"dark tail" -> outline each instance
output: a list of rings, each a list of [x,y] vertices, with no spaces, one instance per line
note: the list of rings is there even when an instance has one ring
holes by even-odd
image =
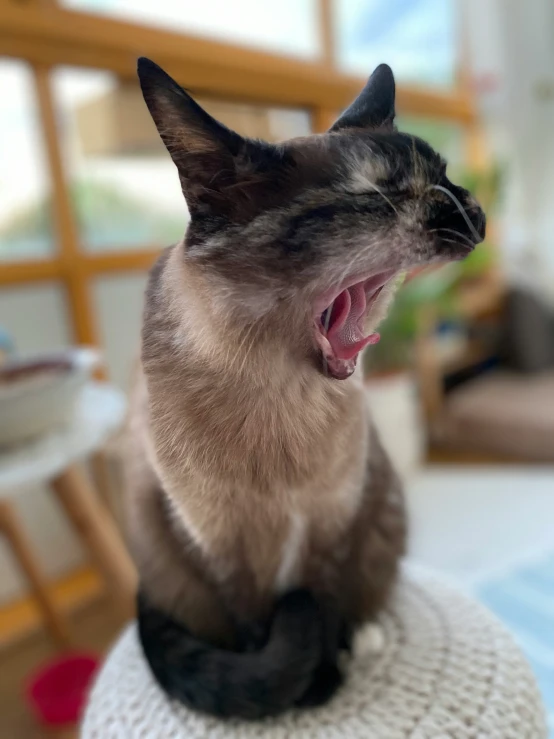
[[[139,634],[145,656],[157,681],[169,696],[196,710],[221,717],[236,717],[253,720],[278,714],[296,704],[322,702],[332,694],[341,682],[340,672],[336,666],[329,677],[329,665],[325,656],[325,617],[318,602],[308,591],[298,590],[285,595],[278,603],[266,645],[257,652],[237,652],[216,648],[196,638],[182,625],[163,612],[149,604],[144,595],[138,595],[138,620]],[[326,688],[320,702],[311,700],[310,695],[324,662]]]

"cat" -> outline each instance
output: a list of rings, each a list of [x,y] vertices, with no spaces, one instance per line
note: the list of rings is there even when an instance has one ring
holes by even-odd
[[[379,339],[375,329],[389,306],[400,273],[418,265],[461,259],[485,236],[485,216],[471,194],[447,180],[445,162],[426,142],[395,130],[395,81],[389,66],[379,65],[356,100],[327,132],[274,144],[244,138],[214,120],[161,67],[142,57],[137,69],[145,102],[177,169],[191,219],[183,241],[165,250],[151,271],[146,292],[140,370],[133,390],[126,461],[130,542],[139,573],[138,630],[143,650],[154,676],[168,695],[197,710],[222,717],[258,719],[298,706],[321,704],[341,686],[340,652],[349,649],[356,629],[376,616],[389,598],[405,548],[407,526],[401,487],[370,420],[357,359],[363,348]]]

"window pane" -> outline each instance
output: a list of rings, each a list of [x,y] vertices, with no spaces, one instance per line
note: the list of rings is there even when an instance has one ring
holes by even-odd
[[[176,170],[160,139],[142,98],[138,84],[121,82],[111,73],[64,69],[54,73],[54,89],[59,111],[60,139],[63,143],[73,205],[81,239],[85,249],[92,252],[166,246],[179,240],[184,234],[188,215]],[[215,117],[244,135],[275,140],[309,133],[309,114],[301,110],[268,109],[258,106],[200,99],[200,103]]]
[[[42,145],[42,137],[36,104],[34,81],[30,70],[22,63],[0,58],[0,175],[0,261],[45,257],[54,250],[54,245],[50,190],[47,174],[47,166]]]
[[[109,371],[110,380],[125,390],[130,388],[134,367],[140,355],[140,334],[144,294],[147,278],[145,273],[132,274],[108,275],[97,278],[93,283],[94,310],[98,323],[102,346]]]
[[[38,284],[22,284],[15,287],[1,287],[0,292],[0,326],[11,338],[17,352],[23,355],[51,351],[71,345],[72,335],[72,328],[63,284],[55,282],[46,282]]]
[[[337,62],[340,68],[346,71],[367,76],[379,63],[386,62],[392,67],[398,80],[404,83],[437,86],[451,86],[454,82],[457,53],[457,0],[334,0],[337,55]]]
[[[215,100],[201,97],[196,100],[215,118],[244,136],[275,142],[294,137],[310,135],[311,130],[311,117],[308,111],[301,109],[269,108],[258,105],[233,103],[220,100]]]
[[[212,38],[236,44],[260,48],[268,51],[307,58],[316,57],[319,51],[318,10],[318,0],[281,0],[277,3],[258,0],[155,0],[64,0],[64,4],[73,8],[112,16],[131,21]]]
[[[136,85],[121,84],[114,75],[102,72],[61,69],[54,74],[53,84],[58,110],[60,139],[63,143],[66,167],[70,180],[70,191],[81,241],[85,249],[92,252],[165,246],[181,238],[185,230],[187,213],[176,170],[161,143]]]

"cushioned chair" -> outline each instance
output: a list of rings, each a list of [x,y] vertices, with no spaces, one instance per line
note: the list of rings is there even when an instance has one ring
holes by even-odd
[[[497,371],[488,373],[460,387],[445,398],[442,419],[442,442],[459,448],[476,449],[519,459],[543,462],[554,462],[554,372],[550,371],[529,375],[523,375],[505,371]]]
[[[495,341],[488,339],[489,347],[477,345],[477,356],[469,348],[455,361],[458,371],[494,357],[500,359],[499,367],[467,381],[445,394],[444,389],[444,376],[455,369],[444,365],[437,347],[437,319],[429,309],[421,319],[421,331],[416,346],[415,360],[420,392],[432,440],[438,447],[465,452],[476,452],[489,456],[519,460],[554,463],[554,311],[534,293],[526,289],[512,288],[505,294],[497,278],[480,289],[485,301],[465,305],[461,294],[458,307],[471,325],[478,326],[481,313],[487,316],[484,335],[491,330],[491,314],[496,317]]]
[[[545,739],[547,735],[541,702],[531,670],[510,635],[486,609],[432,575],[411,569],[405,571],[389,609],[381,615],[379,627],[367,628],[358,641],[357,655],[350,665],[346,684],[329,704],[316,710],[296,711],[262,723],[223,722],[194,713],[167,699],[154,681],[140,651],[135,624],[127,628],[108,657],[94,685],[82,727],[82,739],[217,739],[286,739],[290,737],[328,739],[407,739]]]

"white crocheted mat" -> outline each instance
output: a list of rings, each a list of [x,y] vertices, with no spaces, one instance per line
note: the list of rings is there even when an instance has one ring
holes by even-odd
[[[316,710],[291,712],[279,718],[259,723],[223,722],[196,714],[167,699],[154,682],[142,656],[134,624],[124,632],[106,662],[93,688],[82,728],[82,739],[240,739],[313,739],[530,739],[546,739],[544,713],[533,675],[525,659],[511,637],[491,614],[469,598],[433,576],[410,569],[405,572],[390,607],[380,618],[382,639],[375,639],[375,629],[369,630],[365,646],[350,665],[346,684],[330,703]]]

